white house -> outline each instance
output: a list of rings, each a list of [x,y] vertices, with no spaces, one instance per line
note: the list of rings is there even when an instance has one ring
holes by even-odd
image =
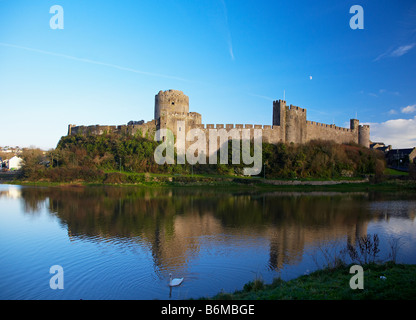
[[[16,156],[15,156],[8,160],[8,166],[9,170],[13,170],[11,169],[17,170],[21,168],[23,164],[23,159]]]

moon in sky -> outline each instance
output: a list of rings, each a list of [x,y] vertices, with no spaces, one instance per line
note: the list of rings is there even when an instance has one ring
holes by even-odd
[[[312,76],[309,76],[310,80],[312,80]]]

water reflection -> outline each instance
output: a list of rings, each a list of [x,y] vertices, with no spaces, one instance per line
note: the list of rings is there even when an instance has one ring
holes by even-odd
[[[279,271],[284,265],[299,263],[302,259],[306,246],[330,240],[343,239],[354,242],[357,238],[366,234],[369,221],[376,219],[388,219],[392,215],[414,220],[416,211],[416,202],[409,202],[412,196],[402,194],[399,201],[396,195],[370,193],[351,193],[347,194],[333,193],[232,192],[223,190],[178,188],[180,189],[112,187],[78,187],[42,188],[24,187],[17,194],[13,188],[0,192],[0,198],[18,194],[23,201],[26,214],[35,214],[45,205],[51,214],[59,218],[61,225],[67,228],[69,238],[73,240],[109,241],[127,246],[139,243],[149,248],[156,272],[182,267],[200,254],[201,245],[222,248],[233,251],[229,246],[251,247],[256,242],[266,240],[269,259],[268,268]],[[218,251],[214,254],[222,254]]]
[[[17,199],[21,197],[21,191],[20,187],[11,185],[12,186],[6,186],[8,187],[4,190],[0,190],[0,197],[10,198],[13,199]]]

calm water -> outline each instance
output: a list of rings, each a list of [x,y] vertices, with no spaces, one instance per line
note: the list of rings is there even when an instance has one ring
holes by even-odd
[[[160,189],[116,187],[62,188],[27,187],[0,185],[0,299],[183,299],[214,295],[222,290],[229,292],[242,288],[245,283],[259,277],[270,283],[277,276],[288,279],[314,271],[325,263],[324,252],[338,253],[347,243],[362,235],[378,233],[380,239],[380,259],[388,257],[390,239],[400,238],[399,262],[416,263],[416,199],[415,195],[362,193],[289,193],[275,192],[263,193],[205,189]],[[61,265],[64,271],[64,290],[53,290],[49,288],[50,268],[54,265]],[[170,290],[168,280],[170,272],[186,279],[182,285]]]

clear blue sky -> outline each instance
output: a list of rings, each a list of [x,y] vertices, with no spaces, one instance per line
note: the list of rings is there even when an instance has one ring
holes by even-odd
[[[166,0],[123,1],[63,0],[58,1],[0,0],[0,145],[37,146],[46,149],[55,147],[61,136],[67,134],[67,125],[125,124],[130,120],[153,120],[154,95],[160,90],[174,89],[181,90],[190,97],[190,110],[201,113],[203,123],[227,123],[272,124],[272,101],[283,98],[284,90],[287,102],[307,109],[309,120],[345,126],[357,115],[362,123],[370,123],[372,140],[381,140],[396,147],[416,147],[416,1],[384,1],[319,1]],[[350,29],[350,7],[357,4],[364,8],[364,30]],[[64,30],[51,29],[49,8],[58,3],[64,10]]]

